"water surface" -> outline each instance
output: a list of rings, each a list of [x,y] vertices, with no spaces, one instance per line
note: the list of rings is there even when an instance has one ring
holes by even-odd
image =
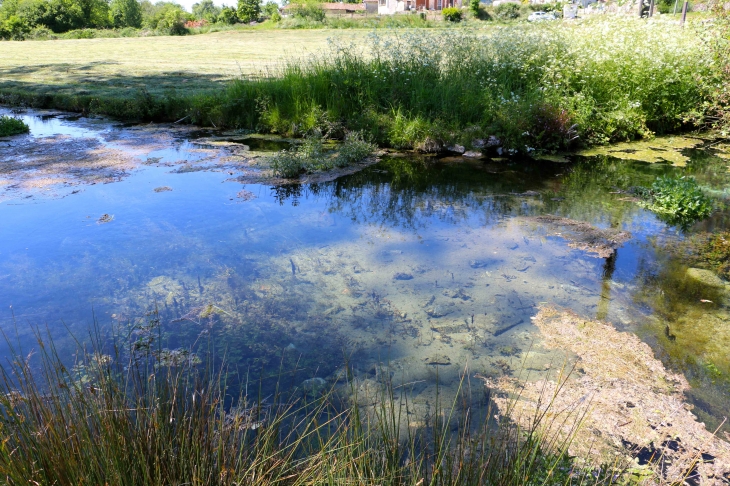
[[[699,301],[713,290],[687,284],[682,263],[665,248],[686,236],[641,208],[622,191],[632,186],[649,185],[659,175],[691,173],[716,194],[720,211],[688,232],[727,229],[729,213],[722,209],[728,180],[727,162],[710,149],[689,150],[687,168],[602,157],[572,157],[570,162],[391,156],[356,174],[325,183],[274,187],[233,182],[228,169],[179,171],[181,163],[201,156],[196,142],[173,136],[152,146],[134,148],[133,156],[143,162],[105,183],[6,190],[0,204],[0,328],[26,353],[36,345],[31,328],[46,325],[63,350],[73,349],[66,328],[83,337],[96,318],[102,333],[130,335],[156,308],[162,322],[164,347],[225,355],[240,379],[273,375],[285,368],[294,385],[314,377],[335,381],[347,361],[364,387],[376,384],[385,368],[400,382],[409,384],[414,405],[427,408],[435,399],[437,374],[443,395],[456,390],[462,375],[502,376],[525,368],[536,375],[559,366],[565,356],[542,348],[531,319],[540,303],[556,304],[590,318],[604,319],[645,339],[665,363],[686,373],[694,387],[691,395],[700,417],[710,424],[730,412],[727,347],[730,343],[730,316],[721,296],[712,294],[712,306]],[[21,116],[32,125],[26,144],[57,135],[94,139],[117,150],[130,150],[125,127],[104,119],[79,119],[26,112]],[[545,213],[585,221],[597,227],[629,231],[633,237],[608,259],[571,247],[558,228],[532,219]],[[691,319],[713,322],[700,340],[689,328]],[[666,339],[664,326],[671,325],[677,340]],[[278,143],[264,141],[259,149],[279,149]],[[667,308],[668,298],[683,305]]]

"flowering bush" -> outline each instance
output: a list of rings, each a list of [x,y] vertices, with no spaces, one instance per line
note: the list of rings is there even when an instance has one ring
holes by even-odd
[[[484,31],[454,30],[371,36],[365,43],[341,45],[334,42],[329,52],[307,63],[291,62],[270,78],[236,81],[229,89],[222,114],[242,126],[293,134],[317,128],[326,133],[326,123],[336,123],[351,131],[365,130],[376,143],[403,148],[425,147],[431,151],[455,142],[467,146],[473,141],[495,135],[510,149],[518,151],[566,149],[572,145],[602,144],[652,136],[706,123],[711,112],[717,84],[716,65],[711,48],[690,29],[683,29],[668,20],[656,19],[649,23],[636,19],[605,17],[572,24],[513,25]],[[268,100],[263,106],[255,100]]]

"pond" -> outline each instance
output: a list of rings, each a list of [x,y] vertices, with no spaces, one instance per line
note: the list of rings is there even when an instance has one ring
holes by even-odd
[[[298,185],[258,184],[249,155],[282,148],[285,142],[243,134],[219,136],[175,126],[125,126],[105,119],[26,111],[19,114],[31,127],[31,134],[0,141],[0,326],[15,349],[24,354],[37,347],[33,328],[46,329],[72,361],[74,345],[67,331],[84,340],[95,323],[102,335],[133,338],[155,309],[161,324],[161,347],[224,357],[236,381],[267,385],[283,376],[295,386],[309,379],[335,382],[348,364],[362,387],[375,386],[387,370],[397,383],[408,384],[414,406],[426,410],[438,394],[454,394],[463,375],[501,376],[526,370],[538,374],[560,367],[565,355],[541,347],[539,333],[530,321],[541,304],[549,303],[638,334],[667,366],[684,372],[693,386],[689,396],[700,419],[712,427],[730,412],[730,314],[725,304],[727,291],[690,280],[680,254],[668,250],[694,232],[729,229],[725,197],[730,177],[727,156],[699,139],[695,148],[681,148],[687,163],[675,165],[618,159],[618,153],[551,160],[471,159],[389,154],[376,164],[330,181]],[[633,186],[647,186],[661,174],[691,174],[717,198],[718,209],[711,218],[683,232],[641,208],[625,190]],[[589,223],[598,234],[625,234],[614,246],[597,250],[585,229],[559,217]],[[9,344],[1,345],[0,355],[9,356]]]

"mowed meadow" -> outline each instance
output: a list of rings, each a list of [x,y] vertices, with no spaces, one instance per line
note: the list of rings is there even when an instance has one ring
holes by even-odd
[[[137,94],[138,90],[143,89],[156,96],[162,96],[172,89],[187,93],[203,90],[220,89],[222,83],[241,76],[255,76],[275,67],[286,59],[320,53],[327,48],[327,40],[333,36],[354,41],[365,40],[368,30],[351,30],[334,32],[326,30],[230,30],[203,35],[132,37],[15,42],[3,42],[0,51],[0,92],[19,90],[40,94],[53,93],[123,97]]]

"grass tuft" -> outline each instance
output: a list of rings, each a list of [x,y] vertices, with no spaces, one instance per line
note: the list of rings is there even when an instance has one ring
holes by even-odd
[[[413,427],[406,386],[395,387],[388,379],[374,396],[359,396],[354,381],[328,390],[303,387],[286,393],[278,387],[270,397],[251,397],[228,388],[225,369],[216,374],[198,363],[190,353],[177,352],[173,360],[153,336],[159,329],[159,321],[153,313],[147,326],[129,344],[115,339],[109,355],[103,353],[97,332],[93,351],[78,353],[79,358],[72,368],[62,361],[54,345],[36,330],[37,354],[24,357],[16,353],[0,370],[0,469],[6,484],[55,484],[59,486],[85,484],[160,485],[173,484],[210,485],[310,485],[333,484],[444,485],[484,485],[593,484],[600,481],[574,467],[564,452],[567,441],[541,433],[552,429],[541,414],[535,417],[530,430],[522,430],[503,419],[498,426],[486,419],[478,421],[467,399],[470,392],[464,380],[452,405],[443,407],[439,395],[423,425]]]

